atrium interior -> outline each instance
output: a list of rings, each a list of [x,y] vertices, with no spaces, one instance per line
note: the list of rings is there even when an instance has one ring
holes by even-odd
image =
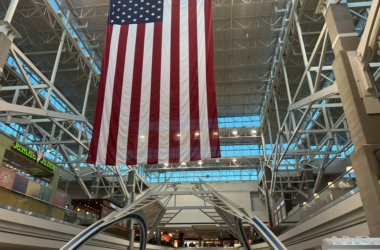
[[[66,0],[0,0],[0,249],[9,250],[29,249],[33,250],[72,249],[94,250],[111,249],[169,250],[175,248],[235,248],[239,250],[265,250],[380,249],[380,70],[380,0]],[[97,128],[95,124],[102,88],[102,70],[107,55],[107,36],[112,4],[162,3],[165,11],[171,6],[196,1],[198,5],[209,2],[212,9],[212,30],[207,35],[213,39],[213,61],[220,156],[191,161],[128,165],[89,164],[87,160]],[[189,44],[193,40],[189,31]]]

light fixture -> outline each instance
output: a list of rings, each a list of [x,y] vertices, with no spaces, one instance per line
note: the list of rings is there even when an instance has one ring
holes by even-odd
[[[177,134],[178,137],[182,136],[180,135],[182,134]]]
[[[219,159],[216,159],[216,163],[219,163]]]
[[[233,158],[232,162],[233,160],[234,164],[236,162],[236,158]]]
[[[197,136],[199,136],[199,133],[197,132],[194,134]]]
[[[346,172],[353,173],[354,173],[354,170],[352,166],[348,166],[347,168],[346,166]]]
[[[48,148],[47,148],[46,152],[51,152],[52,146],[52,144],[48,144]]]
[[[215,135],[218,135],[218,133],[216,132],[212,133]]]
[[[76,168],[74,169],[77,171],[80,169]]]
[[[320,198],[319,197],[318,193],[314,193],[314,197],[316,198]]]
[[[333,182],[328,182],[328,186],[331,188],[334,188],[334,186]]]
[[[87,211],[86,214],[87,215],[90,213]]]
[[[5,122],[4,123],[8,125],[10,125],[11,124],[12,116],[8,115],[6,118]]]
[[[251,133],[254,137],[255,136],[257,135],[257,131],[254,129],[252,129]]]
[[[238,132],[237,129],[234,129],[232,132],[233,135],[237,136]]]
[[[200,159],[198,162],[199,165],[202,165],[203,163]]]
[[[142,135],[141,137],[140,135],[140,138],[144,138],[146,137]]]
[[[180,163],[183,165],[186,165],[186,163],[184,162]]]
[[[308,202],[303,202],[304,207],[307,203]]]
[[[77,208],[78,213],[80,210],[80,208]]]

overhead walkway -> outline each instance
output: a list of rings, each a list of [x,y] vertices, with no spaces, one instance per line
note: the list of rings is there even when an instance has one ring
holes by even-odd
[[[274,250],[282,250],[286,249],[279,239],[257,218],[252,218],[238,205],[221,195],[200,179],[199,182],[178,184],[165,182],[150,190],[137,200],[126,207],[116,211],[105,217],[84,230],[67,243],[61,250],[72,250],[81,248],[89,240],[107,228],[123,220],[134,220],[140,225],[140,250],[145,250],[148,236],[148,227],[150,227],[150,233],[155,232],[157,228],[162,227],[167,223],[161,220],[166,212],[166,206],[172,197],[179,195],[190,195],[195,196],[205,202],[205,206],[197,208],[201,210],[213,208],[215,213],[203,212],[207,215],[222,227],[227,229],[233,235],[238,238],[246,250],[250,250],[250,246],[243,228],[243,223],[247,223],[252,226],[266,241]],[[206,207],[206,203],[211,206]],[[185,206],[180,209],[186,209]]]

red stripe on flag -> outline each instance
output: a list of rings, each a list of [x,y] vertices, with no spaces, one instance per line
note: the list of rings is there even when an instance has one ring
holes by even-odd
[[[160,88],[161,72],[162,34],[162,22],[156,22],[154,25],[153,49],[152,64],[151,94],[150,111],[149,132],[148,153],[147,164],[158,164],[159,135],[159,125],[160,103]]]
[[[142,76],[143,66],[144,42],[145,36],[145,24],[138,24],[137,28],[136,41],[135,53],[134,64],[132,85],[131,102],[129,122],[128,144],[127,149],[127,165],[136,165],[137,161],[138,142],[139,122],[140,113],[141,91]]]
[[[107,146],[106,165],[116,165],[117,140],[118,136],[119,126],[120,108],[122,95],[122,91],[124,72],[125,60],[127,44],[129,25],[122,25],[121,28],[119,37],[118,50],[115,73],[113,93],[112,102],[112,106],[110,120],[109,134]]]
[[[220,148],[219,133],[217,115],[216,99],[215,90],[214,62],[213,43],[212,16],[212,0],[205,0],[205,26],[206,48],[206,72],[207,92],[207,96],[209,128],[209,133],[211,153],[211,158],[220,158],[221,156]]]
[[[102,68],[99,84],[95,115],[94,120],[93,131],[92,138],[87,160],[86,162],[90,164],[96,164],[97,152],[98,148],[99,136],[101,125],[103,107],[107,75],[109,59],[110,48],[113,28],[113,25],[107,25],[107,29],[106,34],[104,51],[103,55]]]
[[[180,159],[180,103],[179,99],[180,83],[180,0],[176,1],[172,1],[172,8],[171,31],[171,44],[170,79],[170,120],[169,124],[170,128],[169,137],[169,163],[178,163]]]
[[[189,43],[189,87],[190,109],[190,161],[201,160],[200,147],[200,138],[199,115],[199,110],[198,75],[198,66],[197,29],[197,0],[188,0],[189,9],[188,12],[189,16],[188,21]]]

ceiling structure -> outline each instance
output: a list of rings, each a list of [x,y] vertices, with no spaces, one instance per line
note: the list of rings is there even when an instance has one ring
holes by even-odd
[[[179,164],[144,166],[146,172],[164,172],[168,170],[215,169],[255,169],[270,168],[274,174],[270,177],[272,196],[283,191],[305,196],[310,195],[304,189],[306,169],[311,168],[318,176],[315,191],[324,172],[334,159],[345,153],[352,145],[331,66],[334,58],[322,13],[316,13],[319,1],[309,0],[213,0],[213,25],[216,92],[219,118],[242,119],[257,119],[260,125],[254,126],[239,122],[236,127],[222,126],[220,130],[221,146],[229,146],[238,153],[241,145],[258,146],[257,152],[250,155],[225,157],[221,159],[189,163],[184,168]],[[92,197],[82,181],[103,175],[105,180],[113,185],[123,186],[129,167],[92,166],[84,164],[91,137],[103,51],[109,0],[25,0],[19,2],[11,24],[23,38],[15,39],[10,54],[11,59],[5,66],[0,82],[3,87],[0,93],[0,98],[11,105],[0,113],[0,121],[5,122],[12,116],[11,122],[19,125],[15,131],[7,132],[8,136],[36,149],[52,149],[56,155],[54,161],[66,171],[65,179],[77,180],[87,197]],[[347,1],[359,35],[363,32],[371,1]],[[370,65],[377,81],[379,74],[379,59],[376,55]],[[10,0],[0,0],[0,20],[5,16]],[[49,113],[38,112],[42,106],[48,107]],[[33,85],[34,92],[29,91],[28,84]],[[109,174],[117,177],[115,181],[110,179]],[[140,181],[147,181],[140,177]]]

